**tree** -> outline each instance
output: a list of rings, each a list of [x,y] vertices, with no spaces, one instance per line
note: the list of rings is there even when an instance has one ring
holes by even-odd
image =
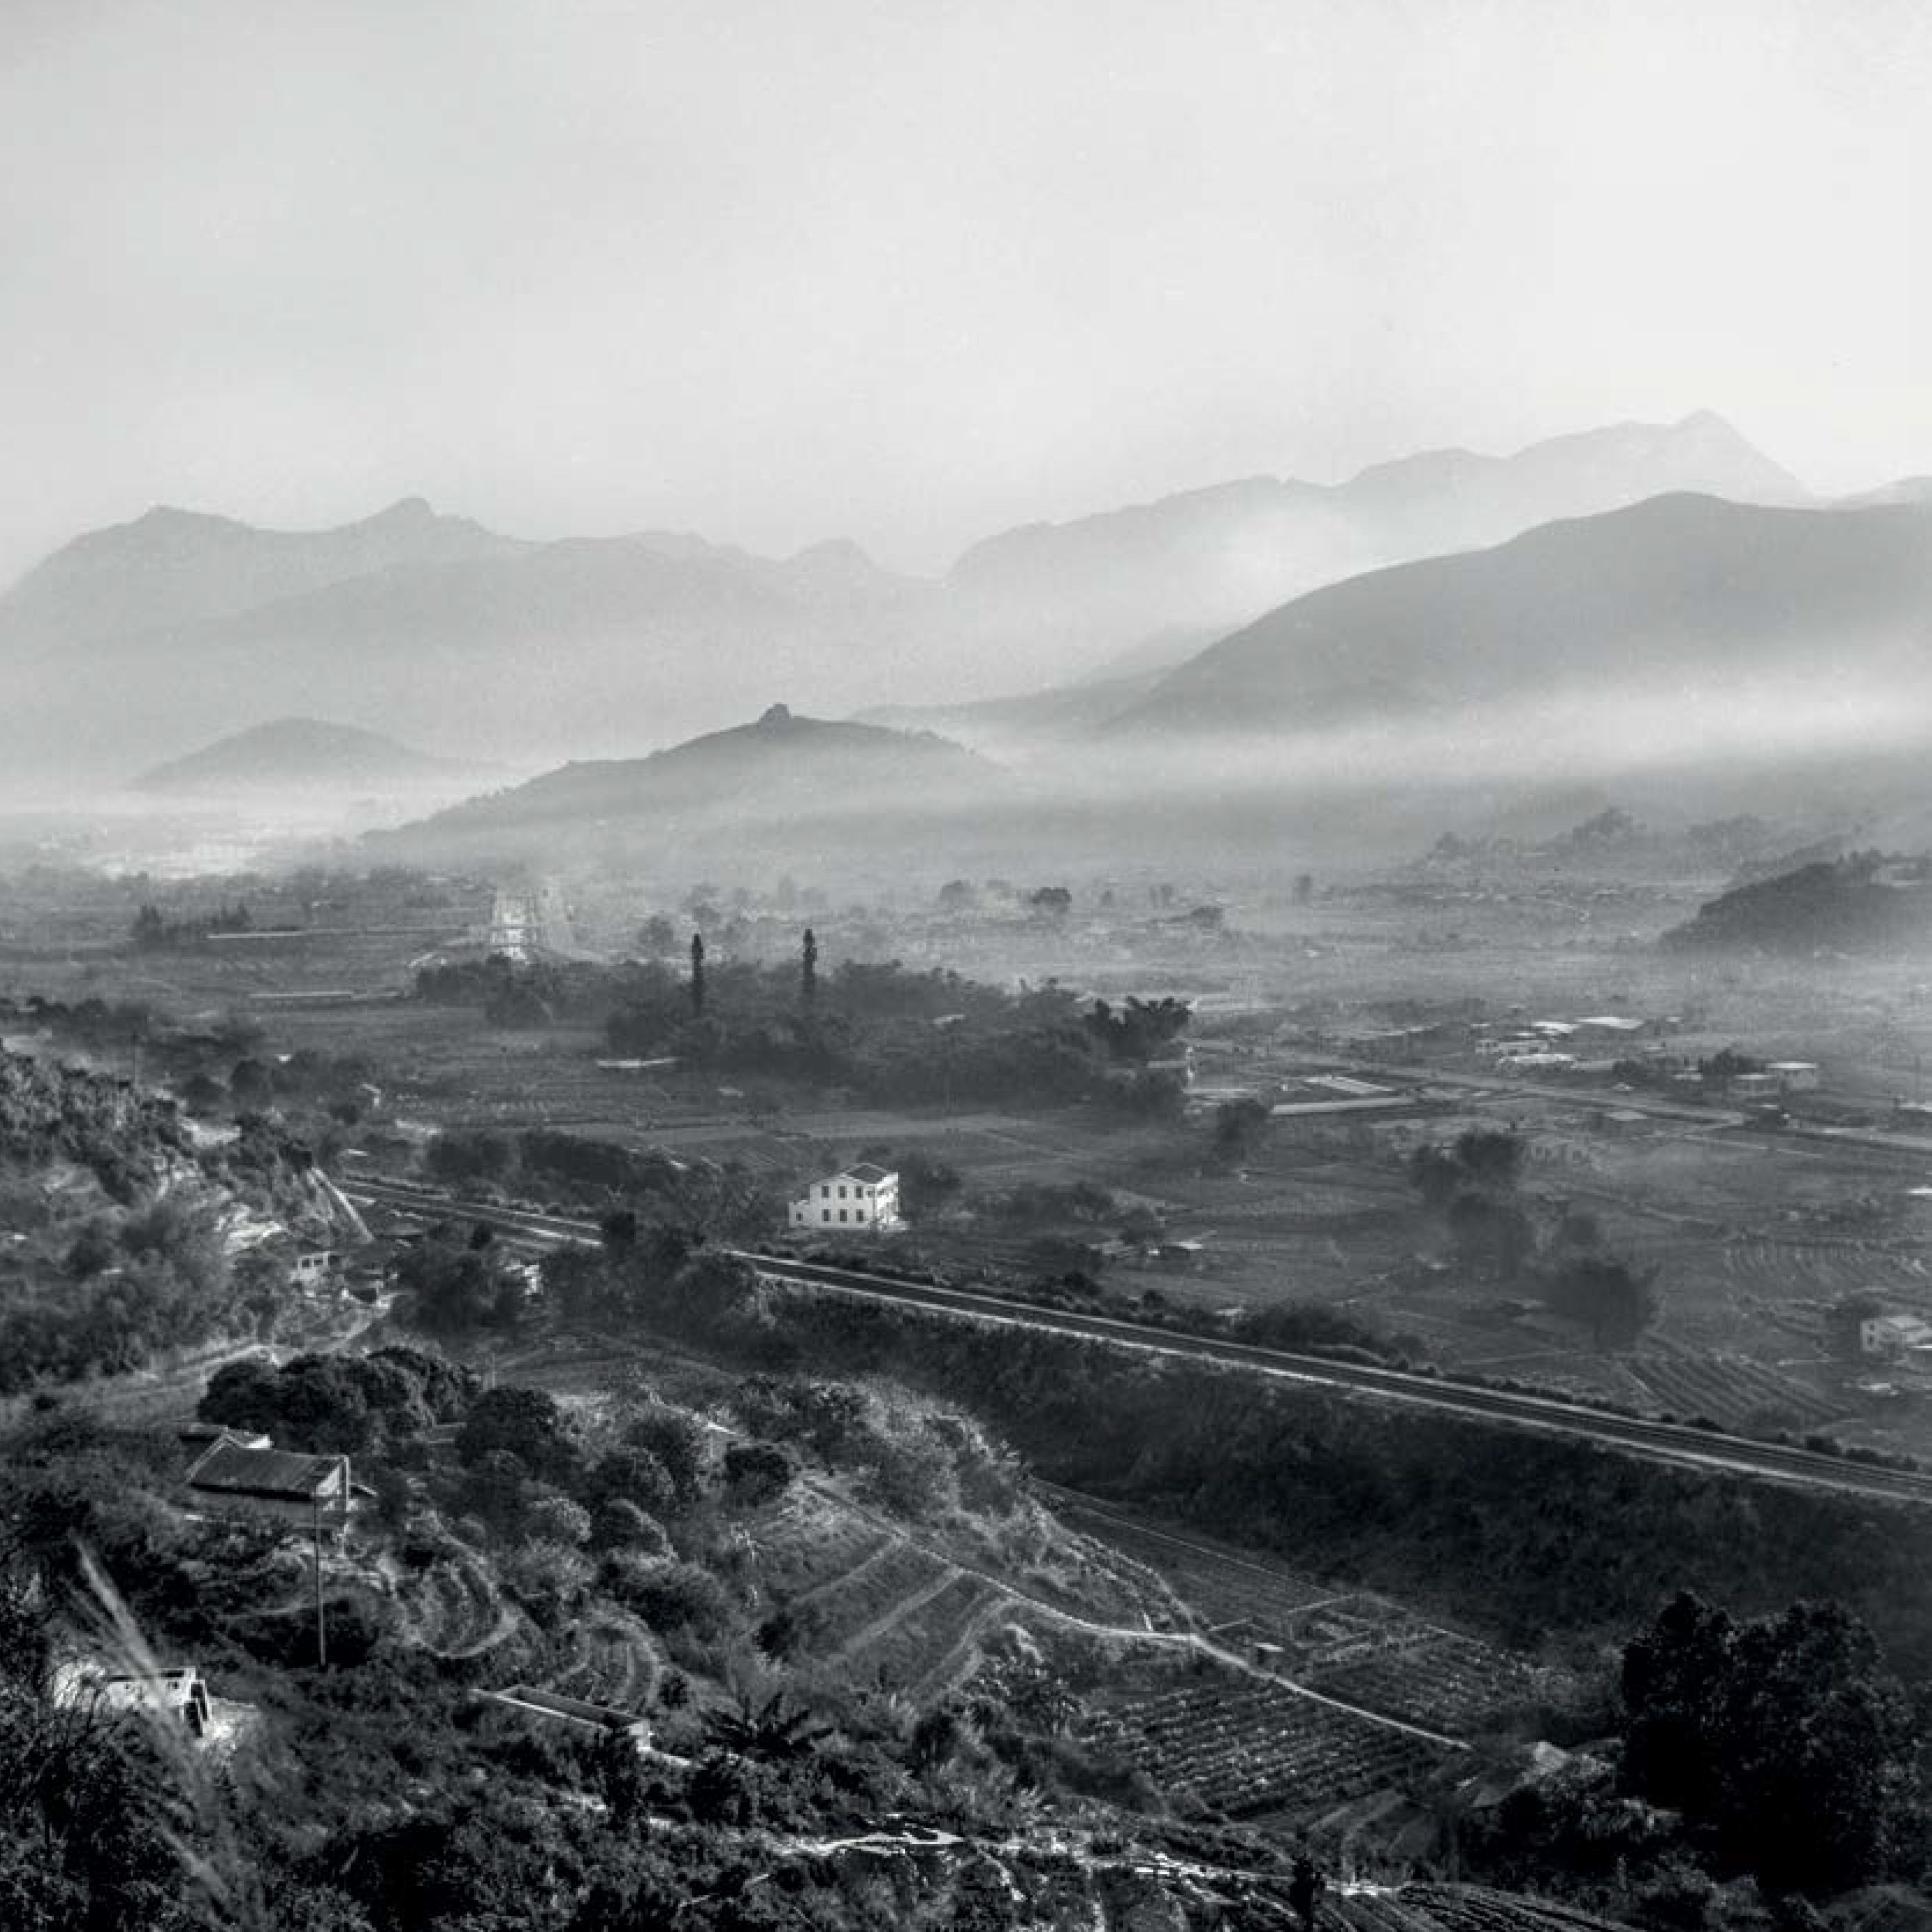
[[[458,1245],[448,1239],[430,1238],[405,1250],[395,1264],[397,1283],[409,1297],[408,1317],[416,1325],[434,1335],[459,1335],[479,1328],[506,1329],[514,1327],[522,1312],[524,1289],[516,1277],[498,1268],[493,1246]]]
[[[900,1177],[900,1196],[902,1210],[909,1219],[917,1220],[939,1212],[961,1191],[963,1184],[960,1174],[950,1165],[915,1148],[886,1162],[896,1168]]]
[[[454,1447],[465,1465],[474,1465],[491,1451],[503,1450],[517,1456],[532,1473],[548,1480],[566,1480],[578,1466],[579,1452],[562,1410],[554,1396],[539,1389],[507,1384],[484,1391],[472,1405],[459,1430]]]
[[[236,1107],[255,1108],[268,1106],[272,1100],[272,1088],[268,1068],[261,1060],[246,1056],[236,1062],[230,1073],[228,1085],[230,1096]]]
[[[1418,1148],[1410,1159],[1410,1178],[1430,1206],[1439,1210],[1447,1207],[1459,1192],[1469,1189],[1502,1196],[1514,1190],[1525,1148],[1520,1136],[1503,1130],[1478,1126],[1466,1130],[1448,1149],[1430,1144]]]
[[[1472,1190],[1460,1193],[1450,1204],[1448,1214],[1450,1237],[1459,1261],[1473,1271],[1508,1281],[1516,1280],[1535,1250],[1535,1234],[1526,1215],[1513,1203]]]
[[[1567,1256],[1547,1278],[1544,1298],[1555,1312],[1588,1325],[1596,1347],[1630,1347],[1655,1318],[1658,1308],[1654,1289],[1656,1270],[1639,1273],[1628,1263],[1587,1251]]]
[[[1030,910],[1038,916],[1057,920],[1065,919],[1071,910],[1072,898],[1070,890],[1063,886],[1048,886],[1036,889],[1028,896],[1027,903]]]
[[[724,1478],[735,1501],[753,1507],[783,1493],[796,1474],[796,1463],[792,1455],[779,1444],[755,1441],[748,1443],[732,1444],[725,1452],[723,1464]]]
[[[704,1015],[706,994],[704,962],[705,949],[701,933],[694,932],[690,945],[690,970],[689,993],[692,1013],[694,1018],[701,1018]]]
[[[715,1747],[744,1756],[786,1762],[808,1756],[817,1744],[832,1734],[832,1726],[814,1724],[808,1711],[801,1707],[788,1707],[785,1692],[782,1689],[760,1704],[742,1694],[734,1708],[714,1713],[705,1719],[705,1735]]]
[[[1252,1096],[1242,1096],[1222,1102],[1216,1110],[1213,1145],[1216,1157],[1232,1165],[1250,1158],[1258,1147],[1270,1118],[1268,1107]]]
[[[656,959],[671,952],[676,945],[676,928],[670,918],[660,913],[647,917],[638,931],[638,943],[642,952]]]
[[[1805,1603],[1743,1624],[1686,1592],[1624,1652],[1620,1684],[1626,1713],[1622,1774],[1628,1788],[1654,1802],[1678,1807],[1714,1828],[1721,1856],[1778,1889],[1834,1892],[1900,1874],[1922,1849],[1918,1762],[1922,1738],[1910,1699],[1882,1662],[1870,1630],[1837,1603]]]
[[[688,1504],[700,1485],[706,1464],[706,1435],[702,1426],[686,1412],[668,1407],[646,1409],[632,1420],[623,1430],[623,1439],[629,1447],[648,1450],[670,1477],[680,1503]]]
[[[259,1358],[251,1357],[223,1365],[211,1377],[196,1412],[200,1419],[256,1432],[272,1433],[280,1420],[280,1377],[273,1364]]]
[[[1516,1184],[1526,1146],[1521,1136],[1502,1130],[1472,1126],[1459,1136],[1453,1148],[1454,1156],[1470,1185],[1501,1193],[1511,1191]]]
[[[202,1115],[212,1113],[219,1108],[226,1094],[220,1084],[205,1072],[197,1072],[188,1078],[182,1090],[182,1099],[191,1113]]]
[[[575,1549],[590,1540],[592,1528],[592,1515],[582,1504],[565,1496],[544,1496],[532,1503],[525,1514],[524,1534],[532,1540]]]
[[[676,1502],[677,1485],[661,1459],[648,1448],[626,1444],[605,1453],[592,1467],[586,1485],[586,1494],[597,1506],[628,1501],[652,1517],[661,1517],[673,1510]]]
[[[1297,1856],[1293,1863],[1288,1893],[1289,1903],[1305,1932],[1316,1932],[1320,1902],[1326,1890],[1326,1879],[1310,1858],[1304,1855]]]
[[[817,965],[818,949],[813,930],[808,927],[804,931],[801,953],[800,996],[802,1006],[808,1015],[814,1009],[817,994]]]

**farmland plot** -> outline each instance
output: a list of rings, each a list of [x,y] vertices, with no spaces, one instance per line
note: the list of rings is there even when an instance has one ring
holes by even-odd
[[[1237,1816],[1303,1813],[1383,1788],[1405,1788],[1445,1760],[1448,1753],[1413,1736],[1308,1699],[1286,1685],[1222,1670],[1190,1677],[1184,1684],[1092,1714],[1082,1726],[1084,1741],[1144,1771],[1164,1790],[1185,1793],[1203,1804]]]
[[[1813,1429],[1845,1413],[1842,1406],[1762,1364],[1734,1355],[1690,1351],[1662,1343],[1648,1346],[1633,1358],[1630,1366],[1650,1394],[1654,1407],[1679,1417],[1706,1417],[1726,1428],[1741,1431]]]
[[[1524,1659],[1418,1617],[1401,1604],[1365,1592],[1338,1593],[1285,1568],[1120,1516],[1104,1506],[1078,1505],[1056,1497],[1059,1514],[1149,1564],[1194,1611],[1217,1642],[1236,1651],[1258,1642],[1279,1646],[1283,1674],[1341,1700],[1451,1735],[1478,1728],[1492,1714],[1548,1690],[1547,1676]]]
[[[1476,1731],[1500,1711],[1524,1703],[1537,1694],[1544,1676],[1523,1660],[1458,1634],[1413,1622],[1396,1629],[1372,1647],[1300,1672],[1301,1680],[1331,1696],[1432,1728],[1458,1734]]]

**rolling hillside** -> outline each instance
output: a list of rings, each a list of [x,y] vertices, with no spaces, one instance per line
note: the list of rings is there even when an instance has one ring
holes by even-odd
[[[1573,696],[1666,701],[1682,711],[1722,713],[1757,686],[1812,685],[1840,695],[1856,683],[1923,680],[1923,644],[1932,620],[1932,511],[1906,506],[1834,511],[1751,506],[1680,494],[1534,530],[1496,548],[1377,571],[1303,596],[1211,646],[1170,674],[1118,721],[1115,730],[1179,738],[1207,734],[1261,734],[1394,715],[1462,722],[1474,708]]]
[[[380,734],[316,719],[291,718],[257,725],[148,770],[134,782],[136,790],[178,795],[220,796],[239,792],[384,788],[456,781],[464,770],[458,764],[420,752]]]
[[[572,763],[511,789],[470,801],[376,840],[387,855],[552,855],[586,843],[669,850],[714,835],[736,842],[838,838],[857,847],[879,848],[917,838],[919,826],[1001,800],[1008,782],[1000,768],[938,736],[798,716],[776,704],[754,723],[704,736],[643,758]]]

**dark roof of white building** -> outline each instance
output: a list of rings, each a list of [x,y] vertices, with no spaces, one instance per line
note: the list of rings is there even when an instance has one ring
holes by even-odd
[[[308,1502],[335,1479],[344,1458],[280,1450],[249,1448],[230,1439],[218,1442],[191,1466],[187,1478],[189,1487],[226,1493]]]

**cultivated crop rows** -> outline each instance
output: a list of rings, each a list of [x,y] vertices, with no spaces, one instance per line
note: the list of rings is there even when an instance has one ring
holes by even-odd
[[[1706,1417],[1730,1429],[1747,1431],[1754,1426],[1810,1428],[1844,1414],[1843,1408],[1764,1364],[1735,1356],[1646,1349],[1630,1364],[1662,1410],[1682,1418]]]
[[[1302,1696],[1283,1685],[1226,1673],[1115,1707],[1090,1717],[1082,1730],[1086,1742],[1144,1771],[1164,1790],[1186,1791],[1202,1803],[1237,1816],[1328,1806],[1381,1787],[1406,1785],[1442,1760],[1442,1754],[1420,1739]]]
[[[1223,1645],[1235,1649],[1258,1641],[1281,1646],[1282,1674],[1349,1702],[1452,1734],[1474,1728],[1494,1712],[1534,1696],[1538,1682],[1535,1670],[1522,1660],[1463,1634],[1418,1619],[1400,1605],[1367,1594],[1321,1594],[1322,1586],[1261,1559],[1239,1557],[1120,1519],[1106,1510],[1085,1510],[1061,1503],[1058,1506],[1092,1534],[1131,1550],[1166,1579]]]
[[[1302,1680],[1330,1695],[1432,1728],[1458,1734],[1478,1730],[1498,1711],[1529,1700],[1538,1688],[1537,1672],[1525,1661],[1455,1633],[1411,1625],[1390,1642],[1370,1652],[1300,1673]]]
[[[1445,1932],[1623,1932],[1610,1921],[1552,1901],[1492,1891],[1483,1887],[1454,1886],[1411,1886],[1402,1888],[1402,1904],[1426,1912]]]
[[[1733,1278],[1754,1290],[1786,1299],[1801,1295],[1828,1300],[1865,1288],[1925,1288],[1928,1280],[1923,1264],[1883,1246],[1862,1242],[1790,1242],[1758,1238],[1727,1242],[1722,1250],[1724,1269]]]
[[[1331,1893],[1323,1900],[1318,1915],[1319,1932],[1444,1932],[1442,1922],[1418,1904],[1410,1901],[1406,1892],[1379,1891],[1347,1894]]]

